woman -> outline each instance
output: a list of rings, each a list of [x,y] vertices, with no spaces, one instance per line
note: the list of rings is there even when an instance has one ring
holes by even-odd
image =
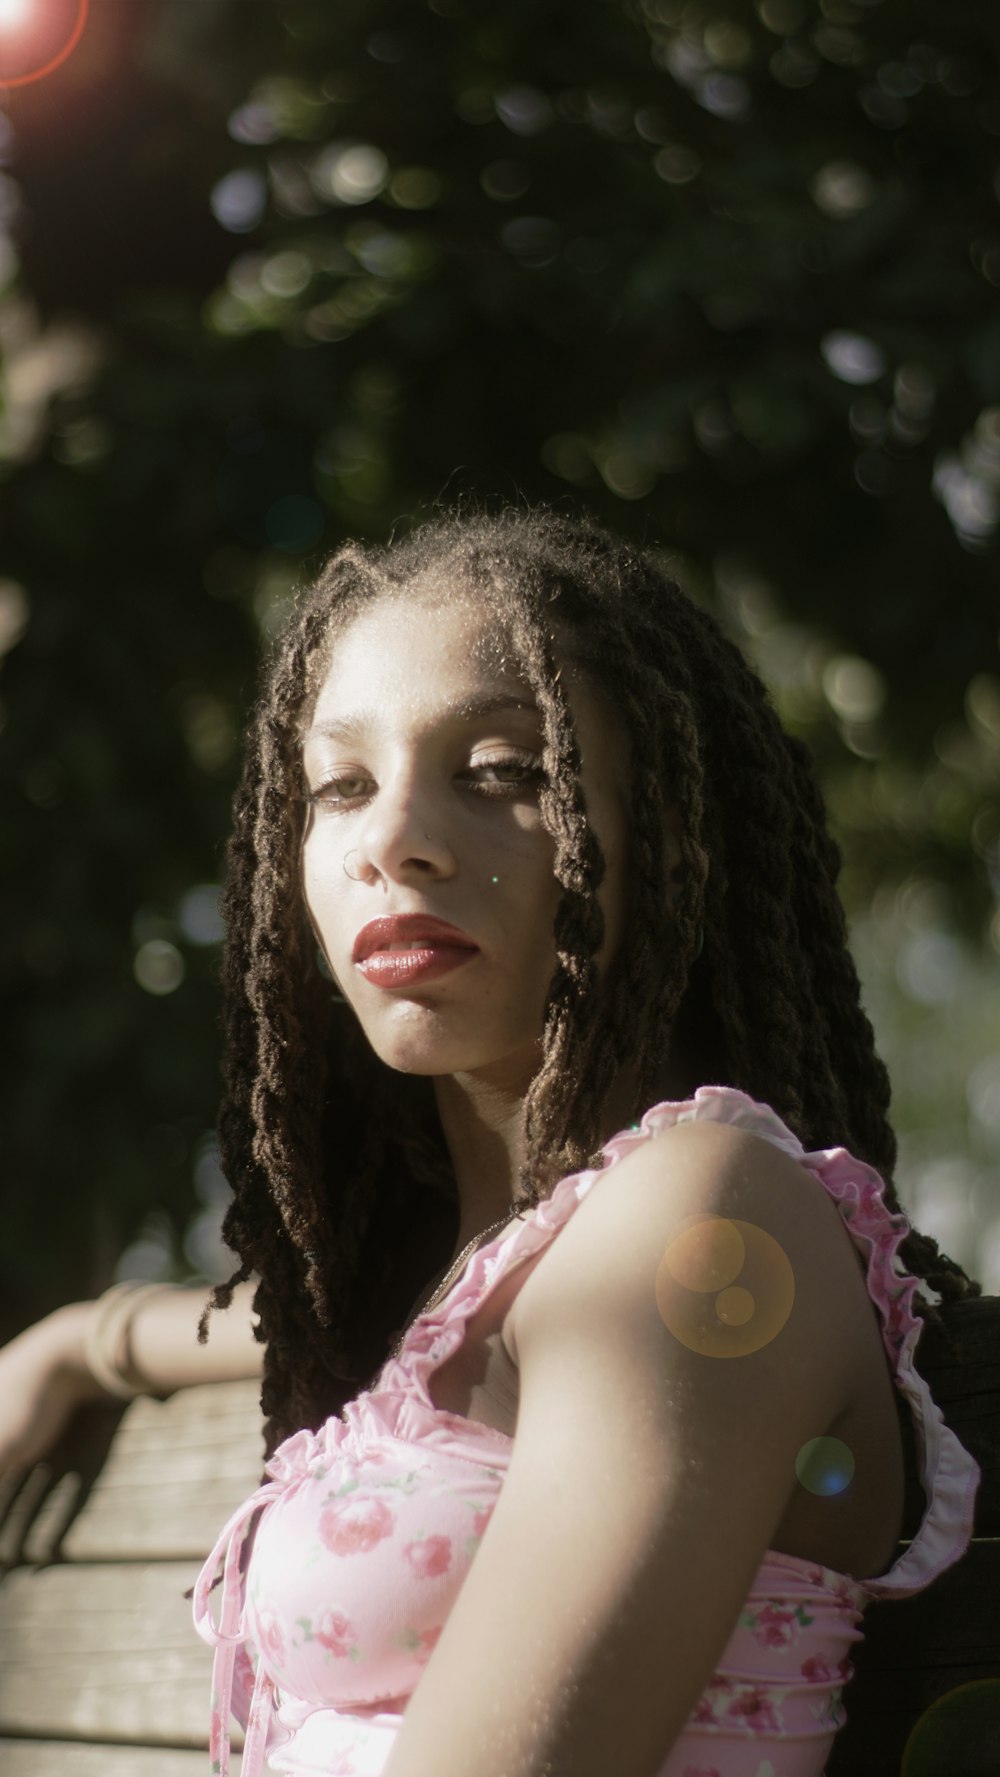
[[[343,547],[300,603],[276,652],[248,746],[226,886],[228,1036],[222,1163],[235,1192],[224,1231],[241,1265],[212,1301],[222,1308],[256,1276],[269,1479],[227,1524],[194,1592],[197,1627],[217,1646],[212,1768],[226,1770],[229,1701],[248,1721],[243,1771],[443,1777],[819,1777],[842,1713],[839,1699],[865,1603],[921,1589],[967,1545],[977,1468],[939,1417],[911,1362],[924,1304],[976,1288],[898,1213],[887,1078],[862,1007],[835,886],[838,862],[804,746],[784,733],[759,681],[721,632],[653,563],[586,522],[511,509],[432,522],[386,550]],[[90,1345],[112,1384],[124,1348],[140,1366],[157,1306],[117,1296]],[[918,1535],[899,1561],[904,1423],[915,1429],[928,1508]]]

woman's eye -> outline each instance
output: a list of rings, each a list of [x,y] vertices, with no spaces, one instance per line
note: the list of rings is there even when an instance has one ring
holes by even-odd
[[[370,782],[368,778],[359,774],[343,774],[324,780],[308,793],[308,801],[336,807],[363,797]]]
[[[537,784],[544,775],[540,758],[536,755],[526,753],[522,755],[511,755],[495,758],[480,758],[473,761],[470,767],[470,773],[479,788],[493,794]]]

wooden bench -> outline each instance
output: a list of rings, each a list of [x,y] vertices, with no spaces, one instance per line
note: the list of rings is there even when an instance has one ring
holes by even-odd
[[[865,1640],[857,1652],[855,1676],[843,1695],[848,1719],[827,1765],[826,1777],[990,1777],[1000,1777],[1000,1298],[989,1296],[957,1302],[942,1310],[943,1326],[928,1326],[921,1335],[917,1361],[945,1418],[980,1465],[983,1476],[977,1498],[973,1541],[964,1558],[916,1598],[872,1606],[865,1614]],[[908,1464],[906,1530],[911,1536],[922,1514],[923,1500],[912,1464]]]
[[[145,1400],[82,1411],[48,1464],[38,1466],[20,1489],[0,1494],[0,1560],[6,1570],[0,1586],[0,1769],[5,1777],[209,1777],[208,1722],[212,1652],[193,1631],[190,1602],[184,1597],[228,1515],[262,1479],[263,1447],[257,1381],[185,1389],[164,1402]]]
[[[3,1777],[208,1777],[207,1731],[211,1652],[195,1635],[185,1594],[228,1514],[260,1482],[262,1462],[257,1383],[245,1382],[184,1390],[162,1404],[146,1400],[81,1413],[48,1464],[38,1466],[20,1487],[0,1484],[0,1763]],[[965,1559],[916,1600],[873,1607],[866,1615],[866,1636],[845,1701],[848,1718],[827,1768],[828,1777],[995,1777],[1000,1770],[1000,1299],[984,1297],[948,1308],[945,1328],[926,1331],[922,1361],[943,1411],[983,1468],[974,1544]],[[919,1519],[920,1496],[910,1474],[907,1530]]]

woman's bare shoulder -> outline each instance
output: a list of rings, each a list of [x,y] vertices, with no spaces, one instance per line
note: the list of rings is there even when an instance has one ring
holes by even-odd
[[[858,1260],[836,1205],[817,1176],[789,1153],[755,1132],[710,1120],[694,1120],[674,1125],[643,1142],[600,1175],[520,1289],[504,1322],[504,1340],[515,1363],[534,1322],[561,1310],[580,1288],[630,1289],[640,1277],[682,1344],[686,1336],[717,1354],[748,1355],[772,1342],[794,1317],[800,1327],[807,1307],[842,1344],[868,1343],[872,1314]]]
[[[437,1722],[459,1697],[462,1728],[494,1715],[505,1723],[511,1770],[536,1771],[539,1721],[552,1724],[545,1752],[565,1770],[649,1771],[680,1731],[709,1676],[797,1486],[796,1463],[803,1446],[837,1424],[854,1383],[842,1336],[851,1316],[840,1301],[858,1268],[821,1186],[790,1156],[739,1130],[685,1126],[642,1143],[597,1178],[528,1275],[517,1301],[518,1418],[509,1468],[487,1532],[408,1714],[399,1772],[429,1768]],[[565,1697],[588,1697],[587,1709],[565,1712]],[[633,1724],[628,1749],[621,1745],[621,1719]]]

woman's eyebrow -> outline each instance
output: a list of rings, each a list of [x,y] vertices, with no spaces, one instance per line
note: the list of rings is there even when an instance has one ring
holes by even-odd
[[[520,710],[537,716],[540,712],[534,702],[508,694],[484,693],[443,705],[435,714],[441,719],[474,719],[510,710]],[[341,718],[331,718],[315,725],[304,735],[304,741],[321,738],[344,741],[355,737],[371,726],[376,725],[379,717],[373,712],[362,709]]]

